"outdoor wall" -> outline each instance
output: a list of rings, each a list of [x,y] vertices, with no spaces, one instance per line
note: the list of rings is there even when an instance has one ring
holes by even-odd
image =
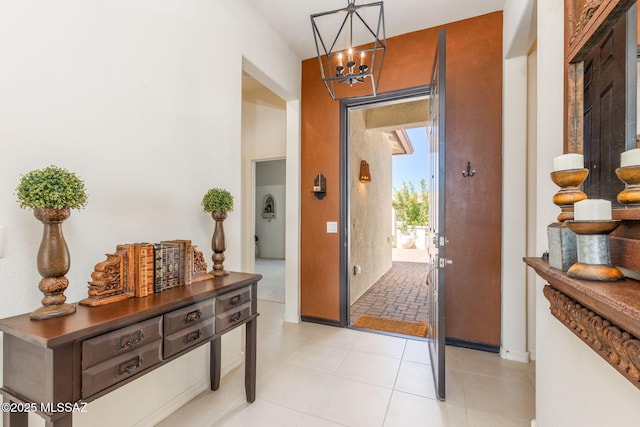
[[[392,149],[391,145],[382,132],[366,129],[365,119],[366,109],[361,109],[350,112],[350,140],[351,144],[350,173],[350,259],[351,263],[350,282],[350,305],[366,292],[379,278],[391,268],[392,262],[391,243],[392,227]],[[359,178],[360,160],[365,160],[369,164],[372,178],[370,183],[360,183]],[[353,270],[354,265],[361,266],[361,273],[356,275]]]
[[[197,244],[210,264],[213,219],[201,210],[201,196],[212,186],[225,187],[235,195],[238,204],[225,223],[227,246],[225,266],[232,270],[240,269],[241,231],[241,86],[243,57],[248,59],[294,100],[299,97],[300,61],[244,0],[203,2],[194,0],[81,2],[71,0],[0,2],[0,221],[4,228],[4,257],[0,259],[0,317],[32,311],[40,305],[39,276],[34,265],[43,227],[29,211],[19,209],[13,194],[21,173],[54,164],[74,171],[85,180],[89,195],[88,208],[74,212],[62,227],[71,253],[70,287],[66,293],[72,303],[84,297],[93,267],[120,243],[186,238]],[[152,425],[209,387],[207,345],[89,404],[87,414],[73,414],[75,426]],[[227,371],[242,362],[240,330],[223,338],[223,371]]]
[[[635,426],[640,418],[640,391],[549,313],[549,303],[541,292],[545,282],[538,277],[536,299],[536,418],[538,427]],[[547,248],[546,226],[555,221],[559,209],[551,202],[557,188],[549,178],[554,157],[563,153],[563,120],[564,8],[563,3],[552,0],[538,0],[537,76],[544,76],[537,89],[537,144],[535,150],[535,158],[529,158],[530,164],[537,172],[535,185],[536,195],[535,235],[536,249],[528,256],[540,256]]]

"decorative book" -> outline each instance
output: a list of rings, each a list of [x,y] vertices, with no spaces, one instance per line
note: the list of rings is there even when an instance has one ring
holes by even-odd
[[[171,240],[158,243],[146,243],[118,244],[114,254],[107,254],[107,259],[94,267],[89,284],[88,297],[79,302],[84,305],[93,306],[102,305],[133,297],[143,297],[175,287],[189,285],[193,282],[213,278],[211,274],[207,273],[207,265],[202,253],[193,246],[190,240]]]

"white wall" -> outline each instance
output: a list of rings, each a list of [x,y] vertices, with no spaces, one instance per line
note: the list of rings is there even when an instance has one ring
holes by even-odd
[[[640,391],[632,385],[550,314],[548,302],[542,293],[543,280],[538,279],[537,288],[536,319],[536,417],[538,427],[636,426],[640,417]],[[536,252],[539,256],[547,248],[546,226],[555,220],[559,209],[550,201],[557,190],[549,178],[553,157],[562,153],[563,130],[563,3],[555,0],[538,0],[537,76],[541,76],[537,94],[537,136],[536,159],[530,160],[537,162],[536,195]]]
[[[241,75],[243,56],[258,68],[293,102],[299,97],[300,61],[243,0],[200,1],[196,0],[135,1],[121,0],[82,2],[70,0],[27,0],[0,3],[0,223],[5,226],[5,250],[0,262],[0,317],[32,311],[41,304],[35,260],[43,226],[28,211],[18,209],[13,193],[21,173],[53,164],[68,168],[85,179],[90,198],[86,210],[74,211],[63,227],[71,253],[70,287],[66,293],[70,302],[84,298],[92,267],[119,243],[180,238],[190,238],[210,258],[211,218],[201,211],[200,199],[208,187],[223,186],[236,195],[236,209],[224,224],[227,239],[226,268],[240,269],[242,199],[241,194]],[[208,386],[207,346],[158,370],[90,404],[88,414],[74,415],[75,425],[112,426],[116,415],[119,425],[150,425]],[[224,338],[223,369],[229,369],[241,361],[240,331]],[[130,409],[113,413],[113,407],[126,407]],[[153,398],[138,399],[143,392]]]
[[[537,149],[537,88],[538,84],[537,67],[537,47],[528,55],[527,64],[528,71],[527,86],[528,107],[527,116],[527,181],[526,185],[527,191],[527,256],[541,256],[537,253],[536,240],[536,211],[537,189],[536,181],[537,171],[536,153]],[[537,275],[533,269],[527,268],[527,348],[531,359],[536,360],[536,285]]]
[[[535,31],[531,26],[533,0],[516,2],[506,2],[504,11],[503,46],[504,57],[503,70],[503,156],[502,171],[503,175],[502,238],[502,294],[501,357],[508,359],[527,363],[530,357],[527,339],[527,302],[526,267],[522,260],[526,253],[527,189],[527,85],[528,80],[527,53],[531,45]]]
[[[244,174],[246,178],[243,191],[243,198],[252,205],[244,213],[243,223],[244,241],[253,243],[254,235],[259,234],[256,225],[266,221],[261,218],[258,210],[262,201],[262,196],[258,197],[258,190],[255,186],[258,175],[256,169],[259,161],[278,159],[284,159],[286,155],[286,132],[287,126],[285,101],[264,86],[258,84],[257,88],[249,91],[243,90],[242,119],[242,141]],[[243,268],[248,271],[255,271],[255,266],[253,245],[247,245],[243,258]],[[285,227],[284,203],[277,208],[281,209],[279,225]],[[280,258],[284,258],[284,228],[282,229],[281,250],[282,254]],[[284,202],[284,198],[279,198],[279,204]],[[284,187],[284,179],[280,184]]]

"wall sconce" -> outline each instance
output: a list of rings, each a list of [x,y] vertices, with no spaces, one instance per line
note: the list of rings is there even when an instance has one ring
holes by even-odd
[[[364,160],[362,160],[360,165],[359,178],[360,182],[365,183],[370,183],[371,181],[371,176],[369,164]]]
[[[313,191],[312,191],[317,199],[321,200],[325,197],[326,193],[326,178],[321,174],[323,173],[318,173],[318,174],[314,180],[313,189]]]

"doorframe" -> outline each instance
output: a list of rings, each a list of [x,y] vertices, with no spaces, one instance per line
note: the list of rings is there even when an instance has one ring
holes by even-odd
[[[349,98],[340,101],[340,198],[339,222],[341,226],[339,230],[340,250],[340,292],[339,296],[340,314],[339,327],[350,327],[350,252],[350,238],[349,234],[350,214],[350,164],[350,144],[349,113],[350,109],[363,108],[382,105],[386,103],[396,103],[400,101],[406,101],[418,97],[428,97],[431,93],[431,85],[424,85],[415,87],[382,93],[374,97]]]

